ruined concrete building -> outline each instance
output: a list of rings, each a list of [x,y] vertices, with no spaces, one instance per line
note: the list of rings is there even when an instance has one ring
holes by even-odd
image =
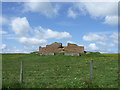
[[[58,52],[62,52],[60,53],[65,52],[71,52],[84,53],[84,46],[79,46],[75,44],[68,43],[68,45],[66,46],[62,46],[62,43],[60,43],[54,42],[56,43],[52,43],[51,45],[46,45],[46,47],[39,47],[39,53],[45,53]]]

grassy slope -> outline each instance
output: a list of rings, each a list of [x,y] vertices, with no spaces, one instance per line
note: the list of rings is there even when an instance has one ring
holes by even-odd
[[[23,55],[15,54],[11,54],[13,55],[8,54],[4,54],[3,56],[2,54],[3,66],[3,87],[9,88],[10,87],[14,87],[12,88],[19,87],[20,87],[19,82],[19,77],[20,61],[23,60],[24,62],[24,82],[22,86],[22,87],[27,88],[71,88],[86,88],[90,87],[109,88],[117,88],[118,86],[118,60],[118,56],[116,55],[101,55],[99,54],[83,55],[79,57],[75,56],[74,57],[70,56],[64,56],[60,55],[52,56],[41,56],[33,54],[26,55],[22,54]],[[93,79],[92,84],[89,80],[89,63],[92,58],[94,60],[93,67]]]

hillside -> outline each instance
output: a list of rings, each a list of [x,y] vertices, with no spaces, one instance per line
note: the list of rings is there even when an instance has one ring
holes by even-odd
[[[81,56],[64,56],[60,54],[58,54],[54,56],[42,56],[35,54],[3,54],[2,57],[3,67],[2,78],[3,84],[3,88],[18,88],[22,87],[25,88],[118,88],[118,55],[116,54],[112,54],[108,55],[98,54],[93,53],[91,54],[85,55],[85,54]],[[21,87],[19,83],[19,82],[20,62],[23,61],[24,65],[23,78],[23,82],[24,82]],[[93,60],[93,80],[92,83],[89,79],[90,60]]]

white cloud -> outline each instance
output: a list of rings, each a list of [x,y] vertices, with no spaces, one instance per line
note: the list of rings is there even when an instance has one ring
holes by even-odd
[[[8,46],[5,44],[0,44],[1,49],[0,47],[0,53],[29,53],[34,51],[38,51],[38,46],[33,45],[23,46],[25,47],[21,49],[16,47],[17,46]]]
[[[87,48],[88,50],[95,51],[99,51],[100,49],[101,48],[97,47],[95,43],[90,43]]]
[[[120,39],[120,33],[116,32],[115,32],[111,34],[110,37],[110,38],[112,42],[110,45],[112,47],[116,46],[117,47],[119,42],[118,41],[119,37]]]
[[[0,30],[0,34],[7,34],[7,32],[3,30]]]
[[[5,50],[7,46],[6,45],[6,44],[0,44],[0,52],[1,54],[4,50],[4,48]]]
[[[72,10],[72,8],[69,8],[67,13],[68,15],[68,17],[75,18],[78,16],[78,13]]]
[[[92,51],[96,50],[101,52],[114,52],[116,50],[117,52],[118,46],[118,38],[120,35],[119,36],[118,32],[112,32],[106,33],[102,32],[104,33],[90,33],[86,35],[83,36],[83,40],[91,43],[86,47],[84,48],[87,50],[91,50]],[[113,50],[111,51],[111,47]],[[97,43],[98,46],[96,46]]]
[[[5,49],[1,51],[3,52],[0,52],[1,53],[29,53],[30,51],[28,49],[28,51],[24,49],[18,49],[16,46],[12,47],[9,46]]]
[[[0,46],[0,50],[2,50],[6,48],[6,44],[1,44]]]
[[[33,52],[34,51],[38,51],[38,48],[40,47],[33,45],[29,46],[24,46],[24,49],[27,51]]]
[[[97,41],[101,41],[106,40],[106,37],[104,36],[99,35],[94,33],[90,33],[88,34],[83,36],[83,40],[86,41],[91,41],[92,42]]]
[[[34,51],[38,51],[38,47],[41,46],[45,46],[47,44],[47,40],[52,39],[62,39],[69,38],[73,37],[69,34],[71,33],[65,32],[59,32],[54,30],[48,29],[43,28],[40,26],[33,28],[31,27],[33,26],[30,26],[29,22],[26,17],[18,17],[14,18],[11,18],[10,24],[9,24],[12,30],[15,34],[15,36],[14,38],[12,34],[12,38],[11,37],[11,35],[7,35],[9,38],[10,39],[13,39],[17,41],[23,45],[24,47],[23,49],[19,49],[15,47],[12,47],[4,45],[0,45],[1,49],[0,50],[1,53],[26,53]],[[7,32],[1,29],[0,32],[0,34],[7,34]]]
[[[118,2],[82,2],[78,3],[74,3],[73,7],[77,9],[80,9],[78,10],[82,13],[84,13],[84,16],[87,12],[92,18],[99,18],[104,19],[105,18],[104,24],[105,23],[106,24],[113,25],[117,25],[117,21],[118,11]]]
[[[75,44],[79,46],[85,46],[83,44],[77,43],[73,41],[67,41],[66,44],[70,43]]]
[[[32,12],[36,12],[39,13],[48,17],[50,17],[58,15],[58,11],[60,7],[57,5],[53,6],[51,3],[47,2],[27,2],[25,3],[24,4],[24,12],[30,12],[28,11]]]
[[[70,38],[72,36],[67,32],[59,32],[48,29],[49,30],[44,31],[45,34],[44,35],[46,39],[53,38],[57,39]]]
[[[0,25],[4,25],[8,24],[9,20],[5,17],[4,16],[0,16]]]
[[[86,35],[83,36],[83,40],[89,42],[93,42],[103,46],[113,47],[118,45],[118,32],[114,32],[110,34],[104,33],[105,32],[98,34],[94,33],[90,33]],[[120,36],[120,35],[119,34],[119,36]],[[109,43],[109,44],[108,45],[108,43]]]
[[[23,44],[27,46],[35,45],[44,46],[47,44],[47,40],[50,39],[61,39],[73,37],[67,32],[58,32],[50,29],[46,29],[39,26],[40,27],[36,27],[33,29],[30,25],[26,17],[21,17],[23,18],[18,17],[16,18],[15,18],[12,20],[10,26],[11,24],[12,29],[16,35],[19,35],[19,37],[15,39],[18,41]]]
[[[66,44],[68,43],[77,44],[75,42],[71,41],[67,41]]]
[[[96,41],[96,43],[102,45],[102,46],[106,46],[107,44],[104,40],[102,41]]]
[[[118,25],[118,16],[106,16],[105,19],[104,24],[114,25]]]
[[[31,28],[28,21],[26,17],[21,18],[19,17],[15,18],[11,21],[10,27],[11,26],[13,31],[18,35],[23,36],[27,36],[27,35]]]
[[[96,43],[90,43],[89,45],[85,46],[85,51],[97,52],[106,53],[112,53],[117,51],[115,50],[116,51],[112,50],[111,49],[111,48],[104,47],[100,46],[97,46]]]
[[[41,27],[39,27],[34,30],[38,38],[39,37],[45,39],[59,39],[70,38],[73,37],[69,34],[71,33],[65,32],[59,32],[49,29],[45,29]]]
[[[117,12],[118,8],[118,3],[114,2],[82,2],[84,3],[79,3],[81,4],[77,3],[79,9],[80,8],[81,9],[82,7],[82,11],[84,9],[85,10],[93,17],[104,17],[110,15],[117,15],[118,11]],[[79,6],[79,5],[83,4],[83,7]]]
[[[26,45],[42,45],[40,46],[45,45],[46,45],[47,41],[43,39],[32,38],[28,37],[22,37],[18,39],[19,41],[20,42]]]
[[[112,38],[118,40],[118,36],[120,39],[120,33],[116,32],[114,32],[114,34],[113,32],[111,36],[110,34],[110,38]]]

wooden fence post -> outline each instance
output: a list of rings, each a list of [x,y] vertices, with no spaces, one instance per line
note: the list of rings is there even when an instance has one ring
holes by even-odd
[[[90,63],[90,79],[92,82],[92,79],[93,75],[92,77],[93,71],[93,60],[91,60]]]
[[[20,84],[24,83],[23,82],[23,61],[21,61],[20,66]]]

